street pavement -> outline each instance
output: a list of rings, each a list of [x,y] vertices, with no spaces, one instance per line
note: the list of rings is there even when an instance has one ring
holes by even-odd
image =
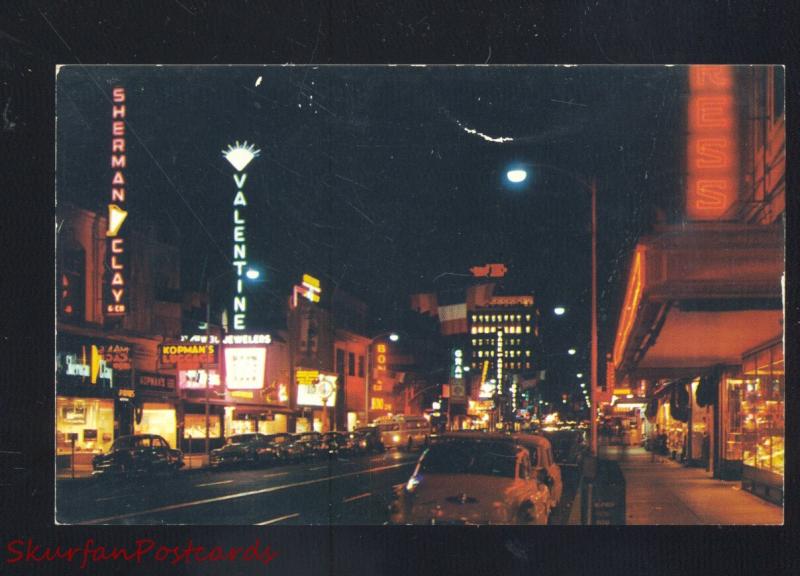
[[[640,447],[601,446],[600,458],[618,461],[625,479],[627,525],[758,525],[783,524],[783,509],[741,489],[741,482],[725,481],[711,478],[707,471],[697,468],[690,468],[663,457],[654,455]]]
[[[249,469],[211,470],[207,468],[181,471],[172,475],[126,480],[85,478],[73,480],[63,479],[57,481],[56,516],[58,522],[68,524],[184,524],[207,525],[298,524],[380,525],[386,521],[386,512],[394,487],[407,481],[419,454],[388,452],[383,454],[330,460],[325,459],[298,464]]]
[[[207,468],[185,469],[176,473],[152,478],[132,479],[61,478],[57,481],[56,500],[56,520],[63,524],[111,524],[134,525],[175,524],[206,525],[384,525],[388,518],[387,510],[394,490],[408,480],[420,453],[393,452],[349,458],[315,460],[299,464],[215,471]],[[564,497],[551,516],[551,524],[565,524],[578,476],[565,469]]]

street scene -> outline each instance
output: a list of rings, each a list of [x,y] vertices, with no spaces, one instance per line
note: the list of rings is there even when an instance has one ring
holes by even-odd
[[[785,426],[784,338],[786,151],[783,68],[776,66],[247,66],[62,66],[57,72],[56,116],[55,521],[60,524],[321,525],[743,525],[783,523]]]

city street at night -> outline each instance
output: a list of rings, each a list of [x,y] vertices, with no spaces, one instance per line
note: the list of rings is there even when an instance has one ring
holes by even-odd
[[[55,447],[55,518],[60,524],[193,525],[472,525],[779,524],[783,521],[786,381],[784,341],[786,154],[783,69],[778,66],[244,66],[62,66],[57,74]]]

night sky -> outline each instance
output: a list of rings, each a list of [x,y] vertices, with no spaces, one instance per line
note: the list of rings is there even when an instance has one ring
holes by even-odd
[[[507,293],[534,292],[543,313],[542,333],[546,352],[556,355],[572,345],[579,349],[580,371],[588,372],[590,269],[589,194],[563,170],[598,181],[599,269],[601,356],[611,348],[631,248],[658,216],[674,220],[681,194],[686,69],[678,67],[605,66],[261,67],[66,67],[59,72],[57,96],[57,197],[91,208],[104,209],[109,179],[111,84],[120,83],[128,90],[128,206],[181,231],[182,287],[201,290],[204,271],[213,276],[225,270],[232,255],[231,204],[235,189],[231,168],[220,152],[236,140],[255,143],[262,153],[248,167],[248,259],[266,271],[266,281],[251,298],[261,311],[278,310],[303,272],[317,275],[328,289],[336,284],[370,303],[376,326],[390,326],[413,292],[431,290],[448,274],[467,274],[470,266],[502,261],[510,268],[502,289]],[[512,191],[503,181],[509,165],[528,162],[558,167],[534,171],[527,188]],[[550,312],[559,303],[572,312],[556,321]]]

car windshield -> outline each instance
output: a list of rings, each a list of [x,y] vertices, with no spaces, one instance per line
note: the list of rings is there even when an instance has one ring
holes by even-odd
[[[484,475],[511,478],[515,478],[516,454],[513,445],[500,442],[469,441],[455,440],[436,444],[429,448],[422,458],[420,465],[420,473]]]
[[[257,436],[254,434],[240,434],[242,435],[237,435],[226,438],[226,444],[235,444],[246,443],[251,441]]]

